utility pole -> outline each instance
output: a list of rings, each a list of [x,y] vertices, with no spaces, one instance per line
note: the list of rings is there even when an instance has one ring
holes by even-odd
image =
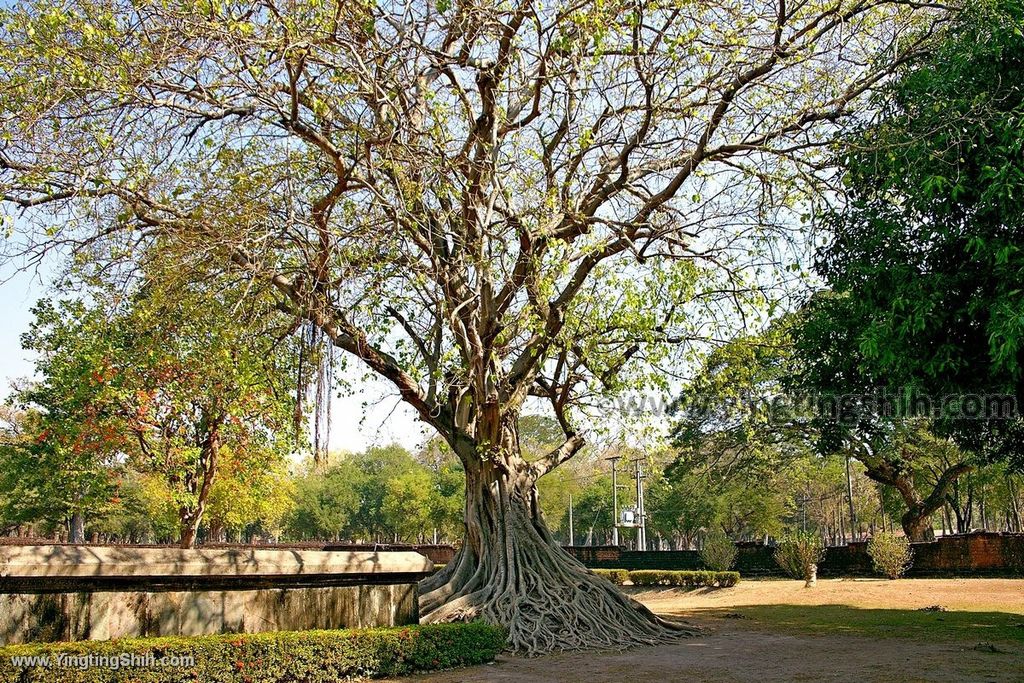
[[[642,461],[638,459],[634,461],[636,484],[637,508],[638,523],[637,532],[637,550],[647,550],[646,535],[646,524],[644,503],[643,480],[645,478],[642,467]]]
[[[612,456],[606,459],[611,461],[611,467],[613,495],[613,508],[612,545],[619,546],[618,528],[619,524],[619,517],[617,499],[618,486],[617,481],[617,462],[621,456]]]
[[[573,507],[573,499],[571,493],[569,496],[569,546],[574,546],[574,530]]]

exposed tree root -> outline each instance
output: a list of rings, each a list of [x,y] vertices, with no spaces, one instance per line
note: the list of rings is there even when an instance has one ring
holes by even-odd
[[[500,506],[472,506],[468,500],[467,539],[457,556],[442,571],[420,583],[420,621],[427,623],[481,619],[504,626],[509,630],[509,648],[516,653],[534,655],[563,650],[598,649],[622,649],[639,645],[650,645],[697,633],[698,629],[659,618],[644,606],[626,596],[604,578],[595,575],[554,543],[544,526],[517,497],[499,494]]]

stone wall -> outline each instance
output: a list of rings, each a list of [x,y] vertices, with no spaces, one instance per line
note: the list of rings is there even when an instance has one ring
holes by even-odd
[[[232,549],[185,550],[165,548],[62,546],[0,546],[0,643],[154,636],[403,625],[417,623],[416,582],[430,574],[432,562],[417,553]]]
[[[915,560],[907,576],[1001,576],[1024,575],[1024,534],[978,533],[944,537],[934,542],[913,544]],[[578,546],[565,549],[587,566],[593,568],[656,569],[692,570],[704,568],[698,551],[632,551],[613,546]],[[875,576],[865,541],[841,546],[827,548],[824,560],[819,566],[819,576]],[[735,569],[745,576],[784,576],[773,557],[774,548],[756,543],[739,543]]]
[[[207,542],[196,545],[200,549],[248,550],[256,549],[279,550],[314,550],[370,552],[415,552],[425,556],[436,564],[447,564],[454,556],[456,548],[448,544],[387,544],[341,543],[318,541],[297,541],[277,543],[253,543]],[[0,540],[0,546],[50,545],[80,547],[122,547],[145,548],[167,548],[172,546],[165,544],[140,544],[88,543],[73,544],[68,542],[60,542],[50,539],[34,537],[2,536]]]

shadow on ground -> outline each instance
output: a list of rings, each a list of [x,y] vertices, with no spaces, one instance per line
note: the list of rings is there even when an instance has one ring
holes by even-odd
[[[540,683],[616,683],[651,680],[717,682],[845,681],[894,683],[971,681],[1024,682],[1024,615],[997,612],[954,612],[860,608],[841,605],[778,605],[702,608],[674,611],[671,615],[703,626],[705,635],[661,646],[606,653],[566,653],[531,659],[505,656],[496,664],[414,678],[435,683],[477,682]]]
[[[907,638],[924,642],[951,642],[971,645],[981,642],[1000,642],[1017,645],[1024,644],[1024,615],[998,612],[945,611],[926,609],[913,610],[864,608],[842,605],[824,605],[812,606],[779,604],[773,605],[703,608],[687,610],[687,616],[698,619],[735,619],[750,628],[767,629],[821,637],[836,636],[855,636],[876,639]]]

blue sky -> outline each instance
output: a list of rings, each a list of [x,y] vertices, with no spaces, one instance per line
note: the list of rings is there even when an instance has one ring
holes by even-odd
[[[0,267],[0,334],[0,378],[4,379],[0,391],[0,396],[6,398],[9,392],[9,384],[11,379],[32,375],[32,361],[20,347],[20,334],[27,331],[31,318],[29,310],[36,300],[45,295],[47,290],[31,272],[19,272],[9,263],[3,263]]]

